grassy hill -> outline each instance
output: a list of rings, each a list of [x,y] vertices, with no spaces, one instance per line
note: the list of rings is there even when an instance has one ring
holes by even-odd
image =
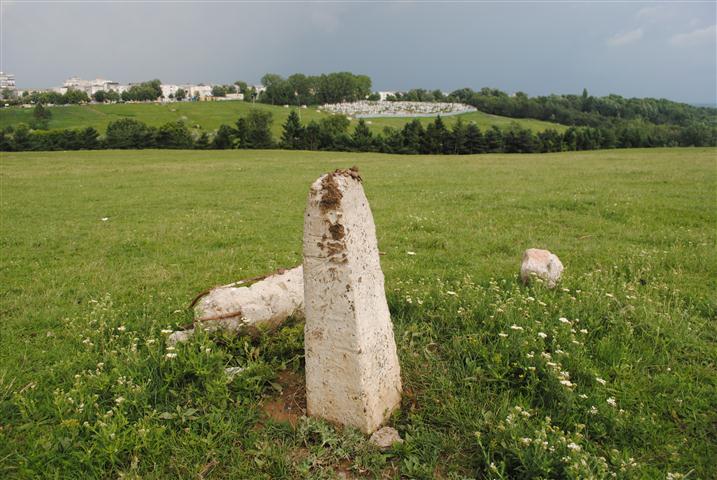
[[[153,126],[158,126],[171,121],[184,120],[191,126],[199,125],[204,130],[213,131],[223,124],[234,125],[237,119],[251,108],[256,108],[271,111],[274,116],[273,133],[277,139],[281,133],[282,126],[290,111],[290,108],[237,101],[223,101],[219,102],[182,102],[163,104],[123,104],[101,105],[59,106],[50,108],[53,117],[49,125],[51,129],[74,128],[92,126],[103,134],[109,122],[122,118],[134,118]],[[530,119],[514,119],[476,112],[461,115],[465,122],[475,121],[482,129],[495,125],[503,127],[515,122],[538,132],[551,127],[561,131],[566,128],[561,125]],[[18,108],[0,108],[0,128],[23,122],[28,124],[32,117],[32,109]],[[401,128],[410,118],[377,118],[368,120],[373,132],[380,132],[386,126]],[[305,109],[297,108],[304,123],[322,118],[328,114],[309,108]],[[447,125],[452,125],[456,117],[445,117]],[[419,118],[424,124],[434,120],[431,118]],[[351,123],[356,124],[355,118]]]
[[[717,469],[716,309],[717,179],[714,149],[650,149],[531,155],[491,155],[458,157],[274,151],[111,151],[2,154],[0,162],[2,176],[0,286],[3,323],[0,339],[0,478],[332,478],[347,472],[353,478],[606,478],[664,478],[672,472],[708,479]],[[186,305],[201,289],[301,263],[303,211],[308,187],[323,171],[358,164],[375,218],[404,383],[403,407],[391,420],[406,442],[384,454],[374,450],[360,433],[302,417],[302,324],[294,322],[274,333],[215,342],[202,336],[168,356],[162,331],[192,322]],[[516,276],[525,247],[550,248],[566,265],[563,283],[554,291],[518,284]],[[232,380],[223,373],[227,365],[246,368]],[[160,113],[164,107],[141,106]]]

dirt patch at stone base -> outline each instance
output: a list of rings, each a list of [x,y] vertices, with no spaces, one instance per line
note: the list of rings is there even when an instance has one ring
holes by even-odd
[[[262,402],[262,409],[266,416],[274,421],[288,423],[294,428],[301,417],[306,415],[306,403],[305,380],[303,375],[289,370],[286,370],[279,373],[276,383],[281,386],[281,392],[277,397],[266,399]]]

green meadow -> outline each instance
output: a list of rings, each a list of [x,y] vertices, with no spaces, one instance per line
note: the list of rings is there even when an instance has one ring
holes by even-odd
[[[0,478],[206,478],[292,479],[297,478],[617,478],[622,479],[715,478],[717,463],[717,149],[599,150],[533,155],[420,156],[284,151],[107,151],[3,153],[0,159],[0,312]],[[192,322],[188,302],[203,289],[301,263],[304,204],[310,183],[325,171],[358,165],[374,216],[404,383],[402,407],[390,420],[405,442],[380,452],[360,432],[302,416],[303,326],[299,319],[252,337],[200,336],[172,351],[163,343],[167,331]],[[108,121],[128,115],[155,125],[184,116],[208,129],[234,121],[250,104],[228,103],[54,107],[51,128],[91,125],[103,129]],[[558,289],[517,282],[522,252],[531,246],[555,252],[567,268]],[[21,120],[25,111],[2,109],[2,126]],[[278,125],[287,109],[273,107]],[[231,379],[225,367],[245,368]]]
[[[192,127],[198,126],[207,131],[213,131],[223,124],[234,126],[239,117],[245,115],[252,108],[270,111],[273,115],[273,135],[278,139],[291,108],[239,101],[218,101],[214,102],[196,102],[156,103],[77,105],[51,107],[52,117],[49,123],[49,129],[93,127],[103,134],[111,121],[123,118],[133,118],[152,126],[159,126],[168,122],[182,120]],[[537,132],[550,128],[562,131],[567,127],[561,125],[532,119],[516,119],[478,112],[459,115],[465,122],[474,122],[482,129],[492,126],[507,127],[512,121]],[[12,107],[0,109],[0,129],[23,123],[29,124],[32,119],[32,109]],[[412,118],[368,118],[372,130],[376,133],[381,132],[385,126],[400,128]],[[314,108],[296,108],[304,124],[330,115]],[[458,116],[445,117],[446,125],[452,125]],[[418,118],[424,125],[434,120],[431,116]],[[352,119],[352,126],[357,123],[357,119]]]

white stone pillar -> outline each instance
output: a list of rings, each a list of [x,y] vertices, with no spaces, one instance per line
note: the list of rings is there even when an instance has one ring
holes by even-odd
[[[304,251],[305,341],[307,410],[309,415],[356,427],[366,433],[375,431],[400,404],[401,392],[400,371],[391,321],[386,299],[373,218],[357,170],[338,170],[322,176],[311,186],[305,215],[303,247]]]

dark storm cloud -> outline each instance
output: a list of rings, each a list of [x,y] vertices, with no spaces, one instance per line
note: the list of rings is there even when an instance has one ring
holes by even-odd
[[[99,76],[125,82],[159,78],[166,82],[231,82],[238,79],[257,82],[264,73],[321,72],[347,70],[371,75],[376,89],[438,88],[449,90],[466,86],[477,88],[489,86],[532,94],[579,92],[585,86],[594,94],[617,93],[628,96],[654,96],[694,102],[715,102],[715,4],[711,2],[682,4],[648,3],[442,3],[270,3],[59,3],[2,2],[2,69],[15,74],[19,87],[55,86],[71,75],[93,78]]]

